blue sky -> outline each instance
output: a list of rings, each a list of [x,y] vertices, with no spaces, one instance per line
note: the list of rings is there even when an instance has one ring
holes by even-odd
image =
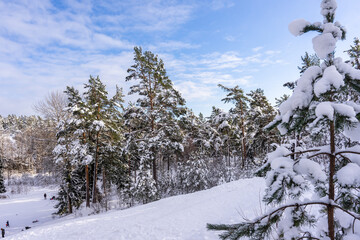
[[[297,66],[301,63],[300,58],[306,51],[313,53],[311,40],[315,33],[309,33],[299,37],[292,36],[288,30],[288,24],[295,19],[303,18],[311,22],[322,21],[320,13],[320,0],[199,0],[195,1],[159,0],[96,1],[86,0],[73,1],[69,0],[58,1],[44,0],[0,0],[0,115],[17,114],[34,114],[32,105],[42,99],[51,91],[58,90],[62,91],[69,85],[80,89],[90,75],[99,76],[107,86],[109,92],[113,93],[116,84],[124,89],[126,94],[131,83],[125,83],[126,71],[133,63],[133,46],[141,46],[145,50],[151,50],[163,59],[169,76],[187,101],[187,105],[197,113],[209,114],[213,105],[226,109],[231,105],[224,105],[220,100],[226,95],[216,85],[220,83],[230,87],[238,85],[246,91],[262,88],[271,102],[277,97],[289,92],[281,84],[296,80],[299,76]],[[348,29],[347,40],[338,44],[337,55],[347,58],[343,51],[348,49],[355,36],[360,37],[360,27],[359,0],[338,0],[338,7],[336,19]],[[127,100],[135,100],[128,96]]]

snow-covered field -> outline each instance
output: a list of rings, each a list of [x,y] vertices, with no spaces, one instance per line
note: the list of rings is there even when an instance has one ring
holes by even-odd
[[[46,224],[53,221],[52,213],[54,212],[55,201],[49,200],[51,196],[55,195],[58,189],[50,188],[44,188],[36,187],[31,189],[28,193],[16,194],[6,194],[11,198],[4,199],[0,199],[0,227],[5,229],[5,237],[21,232],[21,230],[25,230],[26,226],[34,228],[38,226]],[[10,227],[5,227],[6,221],[9,221]],[[48,194],[47,195],[47,200],[44,200],[44,193]]]
[[[265,181],[260,178],[252,178],[229,183],[204,191],[164,199],[144,205],[124,210],[115,210],[102,214],[76,218],[67,218],[52,220],[51,212],[53,203],[49,200],[43,200],[43,192],[48,190],[48,197],[53,193],[49,190],[42,189],[32,192],[25,196],[4,200],[0,199],[0,223],[4,223],[9,218],[11,228],[7,228],[7,234],[6,238],[11,239],[57,240],[86,239],[153,240],[169,240],[192,239],[196,240],[207,239],[218,239],[217,232],[206,231],[206,223],[235,223],[241,221],[243,216],[251,218],[265,210],[260,208],[261,197],[265,187]],[[21,232],[21,228],[27,225],[32,227],[31,229]],[[31,223],[34,219],[39,219],[39,223]]]

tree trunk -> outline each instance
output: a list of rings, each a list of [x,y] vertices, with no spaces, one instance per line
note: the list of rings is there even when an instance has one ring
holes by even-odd
[[[69,214],[73,213],[72,207],[72,203],[69,192],[69,189],[71,189],[71,167],[69,162],[68,161],[66,165],[67,171],[67,187],[68,191],[67,189],[68,206],[68,212]]]
[[[90,207],[90,198],[89,185],[90,187],[89,178],[89,174],[88,163],[85,167],[85,171],[86,183],[86,207]],[[83,142],[85,145],[86,141],[86,136],[84,131],[83,133]]]
[[[334,123],[332,120],[330,123],[330,146],[331,154],[329,160],[330,160],[329,167],[329,199],[331,203],[334,201],[335,192],[334,185],[335,163],[335,154],[334,156],[335,150],[335,132]],[[329,205],[327,208],[328,222],[328,227],[329,237],[331,240],[335,240],[335,235],[334,214],[334,207]]]
[[[97,177],[98,159],[99,145],[99,136],[100,132],[97,133],[96,144],[95,161],[94,168],[93,185],[92,202],[95,203],[97,202],[97,193],[96,189]]]
[[[170,171],[170,158],[168,155],[167,160],[167,170],[169,174]]]
[[[157,184],[157,174],[156,167],[157,169],[156,162],[156,158],[154,158],[153,161],[153,178]]]
[[[86,165],[85,168],[86,184],[86,207],[90,207],[90,199],[89,184],[90,184],[89,181],[89,172],[88,165]]]
[[[73,213],[72,206],[71,198],[70,197],[68,192],[67,196],[68,200],[68,213],[71,214]]]
[[[244,121],[243,112],[243,106],[241,101],[240,106],[241,122],[242,138],[242,168],[246,167],[245,166],[246,154],[245,137]]]
[[[106,182],[106,178],[105,167],[102,168],[103,178],[103,188],[105,200],[105,209],[107,212],[108,208],[107,195]]]

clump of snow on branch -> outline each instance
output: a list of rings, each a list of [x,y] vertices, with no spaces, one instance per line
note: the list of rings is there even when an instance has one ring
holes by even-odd
[[[342,58],[339,57],[334,59],[334,64],[340,73],[349,75],[352,79],[360,79],[360,70],[356,69],[351,66],[351,64],[346,64],[348,63],[343,62]]]
[[[327,57],[327,55],[331,53],[335,50],[337,40],[336,42],[336,40],[331,33],[326,33],[317,36],[312,39],[313,47],[313,48],[316,53],[318,57],[323,59]]]
[[[308,159],[304,158],[305,159],[301,159],[298,164],[295,165],[295,170],[300,173],[305,175],[307,174],[316,181],[318,181],[325,182],[327,178],[326,175],[322,169],[322,168],[318,163]]]
[[[303,19],[298,19],[296,20],[295,20],[289,24],[288,28],[291,34],[295,35],[293,36],[298,36],[304,33],[304,28],[309,25],[311,23]]]
[[[360,186],[360,166],[354,163],[349,163],[344,167],[340,169],[337,173],[337,178],[340,185],[345,186]]]
[[[337,71],[336,67],[332,65],[332,66],[327,67],[324,71],[322,78],[317,81],[314,85],[314,92],[316,96],[319,96],[324,93],[330,90],[331,86],[332,86],[336,89],[338,89],[345,84],[344,83],[343,79],[345,78]]]
[[[334,109],[331,102],[322,102],[317,105],[315,111],[316,116],[320,119],[321,118],[324,116],[326,116],[328,119],[333,120],[334,110]]]

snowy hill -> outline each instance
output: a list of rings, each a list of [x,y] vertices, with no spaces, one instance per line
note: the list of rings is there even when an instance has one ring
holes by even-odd
[[[64,239],[68,240],[73,239],[108,239],[141,240],[147,239],[151,240],[162,239],[160,240],[201,239],[218,239],[217,232],[210,232],[206,230],[206,223],[232,223],[239,222],[243,216],[251,218],[260,213],[260,207],[261,196],[265,186],[264,180],[260,178],[252,178],[228,183],[211,189],[190,194],[177,196],[164,199],[144,205],[120,211],[111,211],[107,213],[91,216],[72,219],[66,219],[55,220],[50,223],[48,222],[44,225],[35,226],[28,230],[10,236],[5,238],[20,240],[26,239],[47,240],[53,239],[59,240]]]

